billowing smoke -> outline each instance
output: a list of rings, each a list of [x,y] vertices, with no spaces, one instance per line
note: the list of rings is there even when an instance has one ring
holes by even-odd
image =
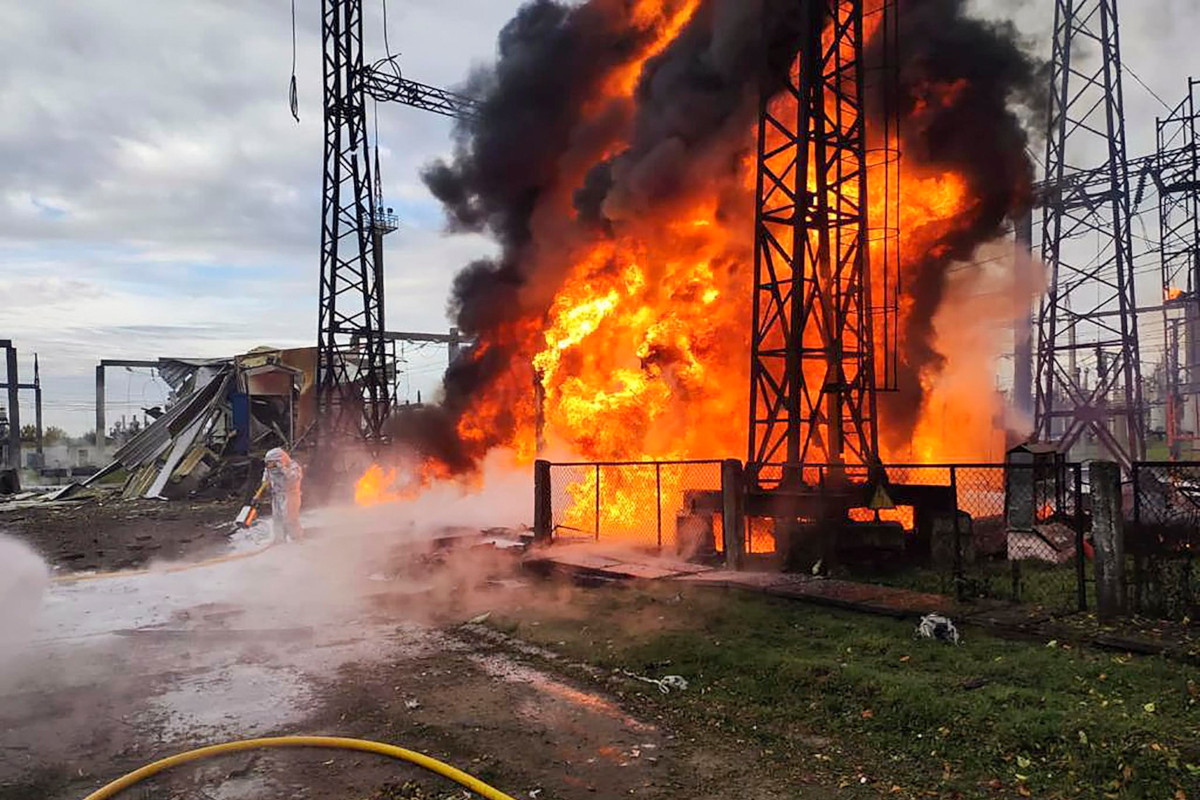
[[[896,447],[902,446],[915,427],[921,410],[924,391],[921,376],[937,368],[943,358],[934,347],[933,321],[948,286],[948,271],[956,264],[970,259],[977,247],[1000,236],[1008,216],[1028,208],[1032,201],[1033,167],[1026,150],[1027,138],[1013,107],[1041,108],[1040,88],[1047,85],[1040,65],[1021,45],[1021,39],[1011,24],[988,23],[967,16],[966,0],[901,0],[899,17],[901,149],[906,174],[953,172],[964,178],[973,204],[948,225],[938,225],[929,231],[906,231],[907,243],[904,294],[910,305],[901,339],[899,391],[880,395],[883,437]]]
[[[445,207],[451,229],[490,232],[502,246],[499,258],[471,263],[456,278],[449,307],[460,329],[482,344],[446,372],[441,405],[399,420],[396,435],[455,469],[478,459],[487,448],[508,441],[530,410],[535,377],[529,363],[537,343],[536,332],[572,259],[567,256],[593,237],[602,237],[613,222],[668,205],[696,186],[717,183],[729,187],[730,215],[752,213],[751,198],[734,189],[742,157],[751,143],[760,82],[765,69],[760,3],[743,0],[704,0],[686,26],[638,75],[634,101],[606,96],[606,82],[662,32],[664,17],[696,0],[666,0],[659,15],[642,16],[625,0],[595,0],[579,5],[533,0],[500,32],[496,66],[473,76],[466,91],[483,100],[477,119],[459,126],[453,163],[435,163],[424,172],[427,185]],[[457,420],[484,395],[500,406],[483,435],[466,443],[459,434]]]
[[[440,404],[399,418],[394,434],[453,472],[469,471],[488,450],[531,428],[536,381],[531,358],[543,345],[541,330],[574,256],[618,227],[666,218],[674,204],[702,190],[716,195],[717,217],[743,233],[727,268],[741,273],[747,310],[751,283],[753,191],[744,180],[747,158],[752,158],[759,96],[795,51],[782,26],[764,24],[763,13],[778,13],[790,0],[592,0],[579,4],[532,0],[500,32],[496,64],[473,75],[465,91],[482,100],[477,119],[459,124],[452,160],[431,165],[423,177],[444,206],[451,230],[488,232],[500,244],[500,256],[466,265],[455,280],[449,311],[462,332],[478,341],[446,374]],[[903,437],[914,426],[921,406],[921,372],[937,366],[929,321],[942,299],[948,266],[998,234],[1007,214],[1028,201],[1031,175],[1022,129],[1008,105],[1027,98],[1038,71],[1011,30],[968,18],[964,0],[901,0],[901,130],[905,165],[954,170],[965,177],[976,203],[955,223],[911,238],[925,249],[904,288],[911,304],[901,356],[903,392],[885,398],[885,424],[890,436]],[[610,91],[625,66],[649,48],[654,53],[639,71],[632,97]],[[747,312],[727,335],[748,343],[750,320]],[[677,31],[668,21],[692,5],[697,9]]]

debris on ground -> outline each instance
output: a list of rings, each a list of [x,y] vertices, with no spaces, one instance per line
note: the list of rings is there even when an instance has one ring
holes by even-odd
[[[926,614],[921,618],[913,638],[937,639],[936,640],[957,645],[961,644],[961,637],[955,625],[949,618],[939,614]]]
[[[52,502],[30,501],[18,508],[8,508],[11,504],[0,503],[0,530],[29,544],[56,569],[79,571],[119,569],[141,566],[152,560],[198,559],[228,547],[228,521],[240,505],[239,501],[166,502],[149,500],[121,501],[113,490],[90,491],[88,501],[64,500]],[[270,526],[262,525],[241,533],[248,539],[256,538]]]
[[[651,678],[639,675],[628,670],[620,670],[623,675],[634,680],[656,686],[662,694],[669,694],[672,690],[677,691],[683,691],[687,689],[689,685],[686,679],[679,675],[667,675],[660,679]]]
[[[447,792],[433,792],[415,782],[398,783],[388,783],[378,789],[368,800],[463,800],[471,795],[463,791]]]

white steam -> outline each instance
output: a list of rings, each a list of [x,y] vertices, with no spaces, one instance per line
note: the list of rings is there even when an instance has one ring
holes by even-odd
[[[41,557],[25,544],[8,536],[0,534],[0,659],[4,659],[4,654],[11,654],[27,642],[34,629],[44,593],[49,583],[49,569]]]

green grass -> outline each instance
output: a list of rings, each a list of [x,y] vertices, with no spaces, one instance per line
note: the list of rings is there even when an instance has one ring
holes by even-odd
[[[717,731],[754,749],[767,769],[812,772],[861,787],[861,782],[890,796],[1200,798],[1200,671],[1173,662],[1004,640],[970,632],[960,648],[912,638],[912,623],[830,611],[746,593],[658,586],[643,590],[587,592],[574,604],[526,608],[492,620],[500,627],[605,669],[626,668],[642,674],[680,673],[692,683],[687,693],[662,697],[652,689],[643,697],[683,731]]]
[[[1078,611],[1078,582],[1075,563],[1055,565],[1033,560],[1019,562],[1018,596],[1021,603],[1062,612]],[[956,597],[957,589],[952,571],[903,564],[891,569],[847,569],[833,576],[928,593]],[[986,561],[964,567],[964,600],[993,599],[1010,601],[1013,597],[1013,561]],[[1089,581],[1084,584],[1088,595],[1088,608],[1094,608],[1094,585]]]

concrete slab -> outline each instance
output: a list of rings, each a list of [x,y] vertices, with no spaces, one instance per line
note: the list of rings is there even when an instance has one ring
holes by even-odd
[[[555,545],[532,552],[526,558],[527,563],[540,564],[619,579],[634,579],[657,580],[686,575],[692,575],[710,572],[712,568],[669,557],[659,556],[635,550],[592,543],[586,544],[577,543],[573,544]]]
[[[677,580],[705,585],[713,585],[742,588],[759,591],[765,591],[774,586],[786,586],[816,580],[810,576],[801,574],[770,572],[757,572],[714,569],[706,572],[680,576]]]

